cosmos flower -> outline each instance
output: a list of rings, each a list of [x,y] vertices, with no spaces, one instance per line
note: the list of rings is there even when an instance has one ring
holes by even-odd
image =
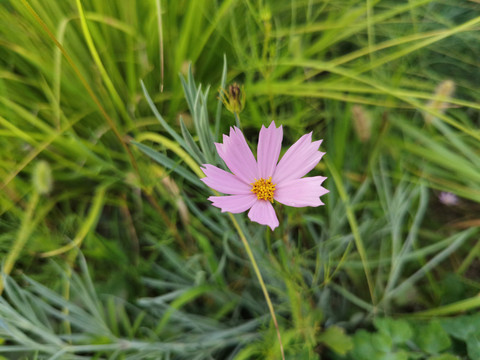
[[[239,213],[249,210],[248,217],[253,221],[263,225],[267,225],[273,230],[278,227],[279,222],[272,204],[274,200],[285,205],[296,207],[315,206],[324,205],[319,197],[329,192],[321,185],[326,177],[319,176],[309,177],[303,177],[316,166],[324,154],[318,150],[322,140],[312,142],[312,133],[303,135],[297,142],[290,147],[278,162],[284,132],[281,125],[278,129],[273,121],[268,128],[262,126],[259,136],[256,160],[246,141],[244,136],[240,129],[236,127],[231,128],[229,136],[223,134],[223,142],[215,144],[218,153],[232,173],[230,173],[210,164],[203,165],[202,169],[207,177],[201,179],[205,184],[217,191],[229,195],[223,196],[212,196],[208,198],[214,206],[220,208],[222,212]]]

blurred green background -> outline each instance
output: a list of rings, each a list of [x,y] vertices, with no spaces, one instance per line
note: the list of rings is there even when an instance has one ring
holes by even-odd
[[[480,244],[478,240],[480,190],[479,113],[480,4],[476,1],[392,0],[287,1],[213,0],[179,1],[5,0],[0,2],[0,254],[5,275],[0,302],[0,353],[7,358],[50,359],[280,359],[279,345],[266,302],[232,222],[208,203],[209,189],[184,173],[197,175],[198,167],[154,115],[141,88],[141,80],[163,119],[181,136],[180,118],[197,142],[196,118],[187,104],[180,75],[184,77],[186,87],[204,94],[210,129],[217,141],[235,122],[233,115],[221,107],[217,97],[226,64],[226,84],[243,83],[247,97],[241,125],[254,148],[260,127],[274,120],[285,127],[284,149],[310,130],[328,154],[311,174],[327,176],[325,207],[294,209],[275,205],[281,226],[273,232],[248,220],[244,214],[236,217],[250,242],[270,292],[288,359],[480,359],[480,320],[471,314],[479,307]],[[153,148],[171,162],[154,162],[130,141],[134,140]]]

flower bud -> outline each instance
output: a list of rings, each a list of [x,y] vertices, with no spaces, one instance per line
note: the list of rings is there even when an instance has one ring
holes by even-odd
[[[434,95],[436,97],[443,98],[447,100],[452,96],[455,90],[455,83],[451,80],[442,81],[436,88]],[[428,102],[427,107],[432,110],[435,110],[443,114],[449,106],[447,101],[433,99]],[[425,113],[424,116],[426,124],[430,124],[435,120],[435,116],[429,113]]]
[[[36,165],[33,172],[33,178],[32,176],[33,185],[38,194],[42,195],[46,195],[51,191],[53,182],[52,177],[51,169],[47,161],[39,161]]]
[[[240,87],[236,82],[228,86],[228,93],[223,89],[219,89],[219,94],[220,98],[227,109],[229,111],[233,113],[240,113],[244,109],[246,96],[244,90],[244,86]]]
[[[371,120],[370,118],[362,106],[358,105],[354,105],[352,108],[353,122],[355,131],[360,141],[363,143],[367,142],[371,136]]]

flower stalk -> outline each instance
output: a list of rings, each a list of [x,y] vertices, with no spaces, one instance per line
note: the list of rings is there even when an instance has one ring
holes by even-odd
[[[229,213],[230,218],[234,225],[238,233],[246,251],[255,273],[259,282],[268,306],[276,330],[277,336],[279,343],[282,356],[282,360],[285,360],[284,350],[282,342],[281,335],[276,317],[273,306],[264,281],[256,261],[250,246],[241,228],[238,223],[233,214]]]

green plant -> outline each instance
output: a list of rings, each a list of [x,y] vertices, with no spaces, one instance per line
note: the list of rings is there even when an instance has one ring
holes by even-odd
[[[451,347],[434,355],[416,345],[421,356],[475,356],[474,332],[455,337],[441,317],[467,313],[480,307],[478,276],[478,164],[478,4],[472,1],[409,0],[272,1],[226,0],[125,2],[30,0],[2,0],[0,6],[0,256],[9,275],[1,301],[9,328],[3,328],[4,349],[16,348],[29,358],[50,356],[133,358],[279,358],[278,340],[265,300],[233,223],[206,203],[208,191],[199,180],[198,163],[217,160],[213,142],[239,119],[223,109],[216,90],[235,81],[245,88],[246,97],[240,121],[252,146],[260,126],[273,120],[287,128],[285,146],[310,130],[324,139],[325,161],[315,170],[329,178],[326,187],[331,191],[322,210],[278,208],[282,225],[273,233],[237,218],[263,275],[277,317],[287,359],[346,356],[354,338],[385,338],[384,332],[364,333],[379,316],[425,318],[424,333],[438,334],[437,319],[450,336]],[[48,163],[52,174],[51,192],[38,193],[32,178],[38,163]],[[56,303],[84,315],[88,325],[72,317],[77,337],[68,340],[68,316]],[[86,296],[72,286],[79,272],[89,274],[93,290]],[[135,339],[152,345],[142,350],[124,349],[118,339]],[[410,343],[396,343],[390,338],[392,356],[415,350]],[[203,332],[212,335],[207,347],[194,354],[192,348]],[[442,190],[459,196],[457,205],[443,203],[438,198]],[[171,340],[188,342],[188,348],[160,347]],[[46,334],[29,341],[32,329]],[[333,340],[338,336],[350,345],[343,347]],[[99,297],[100,306],[91,307],[93,297]],[[87,259],[79,270],[79,253]],[[103,308],[108,316],[93,316]],[[15,322],[28,314],[28,323]],[[157,159],[153,162],[140,148]],[[408,320],[413,332],[418,325]]]

